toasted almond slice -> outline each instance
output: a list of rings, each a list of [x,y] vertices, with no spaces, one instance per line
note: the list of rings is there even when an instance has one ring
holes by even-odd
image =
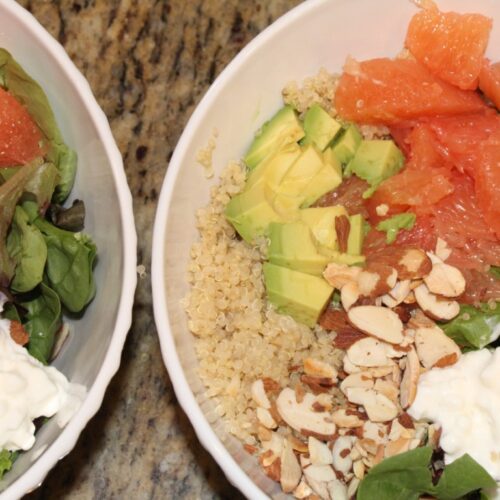
[[[329,263],[323,273],[324,278],[329,284],[335,288],[340,289],[348,283],[352,282],[356,282],[360,272],[361,272],[361,268],[357,266],[348,266],[344,264]]]
[[[312,479],[319,482],[328,482],[334,480],[336,477],[335,473],[333,469],[330,465],[311,465],[304,470],[305,477],[306,475],[306,480]]]
[[[309,455],[304,454],[300,454],[299,457],[299,459],[301,467],[303,470],[311,465],[311,461]]]
[[[368,438],[363,438],[359,440],[361,445],[368,453],[373,455],[376,454],[378,447],[378,443],[375,441]]]
[[[397,271],[392,267],[385,264],[371,263],[366,266],[360,273],[357,280],[358,288],[361,296],[372,298],[378,297],[390,291],[395,286],[397,279]]]
[[[310,458],[313,465],[328,465],[332,464],[332,453],[326,444],[311,436],[308,441],[308,449]]]
[[[391,427],[390,432],[388,436],[389,441],[395,441],[401,437],[405,438],[410,439],[414,438],[415,434],[415,429],[405,428],[399,421],[399,417],[393,420],[390,427]]]
[[[349,483],[347,490],[347,498],[351,499],[355,497],[356,492],[360,483],[360,479],[358,477],[354,477]]]
[[[377,379],[373,389],[382,394],[395,403],[398,401],[399,393],[399,388],[392,381],[381,379]]]
[[[430,292],[445,297],[456,297],[462,294],[465,289],[465,279],[460,270],[453,266],[444,263],[441,261],[437,263],[434,263],[431,272],[423,279]]]
[[[429,273],[432,267],[432,263],[424,251],[415,248],[413,249],[410,248],[403,251],[398,255],[399,259],[395,266],[398,272],[399,279],[415,279],[424,277]]]
[[[265,390],[263,381],[260,379],[254,381],[251,387],[251,395],[256,404],[261,407],[267,410],[271,408],[271,404]]]
[[[363,405],[367,414],[369,419],[373,422],[385,422],[394,419],[398,413],[398,408],[392,401],[382,394],[370,389],[349,388],[346,395],[350,402]]]
[[[434,448],[438,448],[442,432],[442,429],[436,424],[431,424],[428,428],[428,444]]]
[[[304,372],[308,375],[316,377],[327,378],[331,379],[334,381],[336,380],[338,375],[337,371],[334,367],[327,363],[313,358],[306,358],[304,361]]]
[[[420,367],[419,358],[413,346],[408,353],[406,367],[401,381],[400,392],[400,403],[402,408],[405,409],[409,407],[413,402],[416,396],[418,380],[420,375]]]
[[[329,412],[315,412],[313,406],[316,401],[315,396],[310,393],[306,393],[302,402],[298,403],[295,397],[295,392],[289,388],[284,388],[281,392],[276,401],[277,409],[280,415],[287,424],[294,429],[300,432],[305,431],[325,436],[334,436],[336,429],[336,425],[331,421]]]
[[[446,261],[449,257],[451,254],[451,250],[449,247],[447,242],[439,237],[437,239],[435,251],[435,255],[441,259],[442,261]]]
[[[265,450],[259,457],[259,461],[261,465],[261,466],[266,467],[270,466],[273,463],[279,458],[272,450]]]
[[[332,413],[331,417],[333,422],[339,427],[344,428],[357,428],[363,426],[364,422],[358,415],[354,413],[349,413],[346,409],[342,408]]]
[[[397,314],[387,308],[367,305],[369,306],[360,306],[352,307],[348,312],[348,319],[354,326],[363,332],[390,343],[399,344],[403,339],[403,325]]]
[[[395,286],[386,294],[382,296],[382,302],[388,307],[393,308],[397,306],[403,302],[411,291],[410,286],[411,280],[402,280],[397,282]]]
[[[281,454],[283,445],[284,437],[276,432],[272,432],[270,439],[262,442],[262,446],[265,451],[270,450],[274,455],[279,457]]]
[[[304,470],[304,475],[306,480],[308,484],[316,495],[317,495],[316,500],[318,496],[321,500],[329,500],[330,498],[328,491],[327,485],[327,481],[317,480],[314,476],[318,474],[314,468],[311,472],[307,470],[316,467],[327,467],[331,469],[331,467],[327,466],[311,466]],[[315,495],[312,495],[314,499]]]
[[[308,444],[302,441],[298,438],[290,434],[287,438],[291,445],[294,450],[299,452],[300,453],[308,453],[309,449]]]
[[[347,312],[352,306],[352,305],[356,303],[360,295],[357,283],[355,282],[350,282],[342,287],[341,292],[341,302],[343,307]]]
[[[257,434],[257,436],[261,442],[268,441],[270,441],[272,437],[272,432],[268,429],[262,425],[258,425]]]
[[[338,479],[334,479],[334,480],[329,482],[327,486],[329,494],[329,499],[342,500],[349,500],[347,486]]]
[[[372,377],[368,375],[361,373],[349,374],[340,384],[340,388],[345,394],[346,388],[352,387],[373,388],[374,382]]]
[[[354,462],[353,463],[353,471],[355,476],[359,479],[363,479],[365,472],[365,466],[362,461],[363,460],[358,460]]]
[[[387,458],[408,451],[410,444],[411,440],[406,438],[401,437],[395,441],[391,441],[387,443],[384,449],[384,457]]]
[[[431,368],[437,365],[444,358],[449,360],[449,364],[458,361],[461,354],[460,349],[456,343],[441,330],[436,324],[432,326],[422,327],[416,329],[415,338],[415,345],[419,360],[425,368]]]
[[[302,476],[302,470],[295,455],[291,445],[288,440],[285,440],[283,446],[281,457],[281,465],[280,482],[282,489],[285,493],[291,493],[298,485]]]
[[[348,374],[358,373],[361,372],[361,368],[350,361],[350,360],[346,354],[343,359],[343,370]]]
[[[299,483],[295,490],[292,493],[294,497],[300,500],[305,499],[311,496],[313,493],[312,489],[309,486],[305,481],[303,478]]]
[[[265,427],[269,429],[275,429],[278,425],[276,421],[273,418],[270,412],[262,407],[258,407],[256,412],[258,421]]]
[[[387,428],[385,424],[378,423],[372,422],[368,420],[364,423],[363,428],[363,438],[370,439],[374,441],[377,444],[385,443],[387,436]]]
[[[350,453],[356,440],[355,436],[339,436],[334,443],[332,450],[333,461],[333,465],[336,470],[343,473],[346,473],[350,471],[352,467],[352,458],[350,457]]]
[[[414,290],[415,297],[418,304],[425,313],[427,315],[433,319],[438,320],[450,320],[457,316],[460,310],[459,304],[455,301],[452,301],[440,298],[430,292],[426,284],[423,283]]]
[[[388,353],[388,349],[389,345],[382,341],[373,337],[367,337],[356,342],[347,350],[346,354],[350,361],[355,365],[366,367],[375,367],[388,365],[390,361]]]
[[[324,393],[323,393],[316,395],[316,402],[325,409],[325,411],[331,410],[333,406],[332,397],[332,395]]]

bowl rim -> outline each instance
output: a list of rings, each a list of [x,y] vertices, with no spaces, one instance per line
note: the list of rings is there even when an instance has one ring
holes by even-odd
[[[48,447],[40,458],[0,494],[0,499],[18,498],[39,486],[55,464],[73,449],[78,438],[88,422],[98,411],[102,403],[107,386],[119,367],[124,343],[132,322],[132,309],[137,280],[137,237],[134,221],[132,197],[127,181],[121,155],[112,134],[108,119],[97,102],[87,81],[67,54],[61,44],[52,37],[31,13],[12,0],[2,0],[2,7],[18,21],[55,60],[89,111],[91,120],[103,145],[110,165],[118,199],[123,232],[122,239],[123,263],[122,270],[123,284],[112,337],[102,365],[80,408],[60,434]]]
[[[189,150],[189,144],[197,129],[208,113],[211,102],[223,92],[227,83],[244,64],[248,57],[298,18],[309,12],[319,8],[333,0],[310,0],[296,6],[284,14],[261,32],[238,53],[215,80],[197,106],[186,126],[178,142],[169,165],[161,190],[154,223],[151,273],[152,277],[153,306],[156,325],[160,341],[162,355],[179,403],[189,419],[200,442],[216,461],[230,482],[249,498],[256,499],[264,499],[269,498],[250,478],[240,467],[225,447],[208,422],[192,392],[182,368],[169,322],[169,316],[166,305],[168,301],[165,292],[165,255],[166,227],[174,185],[179,174],[183,159]]]

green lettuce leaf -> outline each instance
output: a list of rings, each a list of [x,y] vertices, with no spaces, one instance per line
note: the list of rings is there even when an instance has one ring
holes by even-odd
[[[495,480],[474,460],[466,454],[452,463],[446,466],[437,485],[433,484],[430,466],[433,451],[431,447],[421,447],[384,460],[379,464],[371,469],[359,485],[356,500],[363,500],[381,499],[386,500],[418,500],[421,495],[431,495],[440,500],[451,500],[460,498],[472,492],[485,488],[492,488],[496,486]]]
[[[4,473],[10,470],[14,462],[18,455],[18,452],[13,452],[6,450],[2,450],[0,453],[0,479],[3,477]]]
[[[481,349],[496,339],[495,330],[500,329],[500,306],[496,302],[496,308],[492,310],[488,304],[482,304],[477,308],[470,305],[461,305],[459,314],[452,320],[448,322],[439,324],[440,326],[448,336],[452,338],[460,347],[470,349]]]
[[[393,216],[380,222],[376,227],[377,230],[386,232],[386,242],[389,244],[393,243],[396,240],[399,230],[403,229],[410,230],[414,226],[416,219],[416,214],[409,212],[398,214]]]
[[[68,196],[73,186],[76,173],[77,156],[75,152],[66,146],[64,142],[46,95],[40,85],[31,78],[12,57],[6,50],[0,48],[0,84],[10,92],[19,101],[26,106],[30,114],[39,127],[46,142],[49,146],[47,154],[47,159],[56,166],[59,173],[59,180],[54,195],[54,201],[61,204]]]

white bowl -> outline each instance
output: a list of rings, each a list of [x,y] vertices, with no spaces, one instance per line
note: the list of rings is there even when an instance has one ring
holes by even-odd
[[[248,146],[256,129],[281,106],[281,88],[291,80],[299,80],[317,73],[322,66],[333,72],[340,72],[347,54],[359,59],[396,55],[402,48],[409,19],[417,10],[410,0],[309,0],[286,14],[252,41],[231,63],[216,80],[193,114],[178,144],[170,164],[160,197],[154,230],[152,274],[155,317],[164,359],[180,403],[191,421],[201,442],[219,464],[230,481],[250,498],[264,498],[279,493],[277,485],[263,475],[254,458],[245,453],[238,441],[224,432],[211,403],[204,395],[204,387],[198,375],[193,336],[189,333],[185,314],[180,301],[188,290],[186,269],[191,244],[197,239],[194,211],[208,202],[210,185],[217,181],[208,182],[196,160],[196,153],[208,144],[213,128],[218,130],[217,146],[213,156],[216,177],[229,161],[240,158]],[[500,60],[500,6],[497,0],[437,0],[443,10],[482,12],[494,18],[497,22],[490,39],[488,55]]]
[[[93,96],[88,84],[62,48],[29,13],[12,0],[1,0],[0,5],[0,47],[6,48],[30,75],[38,81],[46,92],[65,140],[78,154],[78,173],[72,198],[84,199],[87,211],[85,231],[91,235],[98,247],[98,262],[95,271],[97,293],[82,319],[71,322],[71,333],[54,365],[72,381],[83,384],[88,388],[88,395],[77,413],[62,431],[52,419],[38,431],[35,447],[18,458],[13,468],[0,483],[0,498],[17,498],[38,486],[57,461],[70,452],[84,427],[100,406],[108,383],[119,367],[121,354],[127,332],[130,327],[133,299],[136,283],[136,241],[131,196],[125,177],[121,156],[115,143],[106,118]]]

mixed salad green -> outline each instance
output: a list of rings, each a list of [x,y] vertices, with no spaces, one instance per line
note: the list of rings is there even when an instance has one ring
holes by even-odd
[[[25,164],[0,165],[0,289],[3,306],[0,318],[20,323],[27,339],[26,347],[30,355],[46,365],[50,362],[56,338],[64,322],[64,317],[80,315],[95,295],[95,286],[93,274],[97,249],[91,238],[80,232],[84,226],[85,208],[82,201],[77,201],[67,209],[62,206],[72,190],[75,178],[77,163],[77,154],[65,144],[44,91],[21,67],[6,50],[0,49],[0,86],[25,107],[41,133],[44,154]],[[4,449],[0,454],[0,474],[9,469],[16,454]]]

